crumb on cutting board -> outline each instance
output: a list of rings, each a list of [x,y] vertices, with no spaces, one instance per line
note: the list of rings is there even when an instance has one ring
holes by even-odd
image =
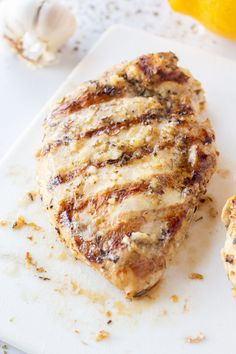
[[[52,280],[48,277],[39,276],[38,278],[42,280],[47,281]]]
[[[25,262],[28,269],[32,264],[33,266],[33,260],[29,251],[27,251],[25,255]]]
[[[25,259],[26,267],[29,268],[31,266],[33,266],[36,270],[38,273],[43,273],[47,271],[42,267],[37,265],[37,262],[34,260],[33,259],[29,251],[27,251],[25,255]]]
[[[27,224],[26,223],[24,216],[23,218],[23,216],[19,216],[15,222],[13,223],[12,228],[15,229],[20,229]]]
[[[23,196],[18,202],[19,207],[23,207],[23,208],[27,207],[33,203],[31,202],[34,202],[36,198],[37,194],[35,191],[28,191],[30,192],[26,192]]]
[[[3,227],[8,225],[10,223],[8,221],[4,220],[0,220],[0,227]]]
[[[109,319],[112,315],[112,312],[108,310],[108,312],[107,310],[105,314]]]
[[[174,295],[171,296],[170,299],[173,303],[178,303],[179,301],[179,297],[178,296],[174,294]]]
[[[36,231],[39,231],[43,229],[35,223],[33,222],[29,222],[31,223],[26,223],[27,226],[30,227]]]
[[[12,228],[15,230],[21,229],[22,227],[27,226],[35,230],[35,231],[39,231],[43,229],[35,223],[33,222],[26,222],[25,218],[23,216],[19,216],[15,222],[13,223]]]
[[[36,271],[40,273],[46,272],[44,271],[46,270],[42,267],[36,267]]]
[[[205,340],[206,338],[206,337],[203,333],[199,333],[199,335],[195,336],[189,336],[185,337],[185,339],[186,343],[193,344],[197,344]]]
[[[202,274],[198,273],[190,273],[188,276],[189,279],[194,280],[203,280],[204,278],[204,276]]]
[[[98,341],[98,342],[106,339],[110,336],[109,332],[108,332],[104,330],[100,330],[96,336],[96,341]]]
[[[27,192],[26,196],[27,196],[29,200],[33,202],[35,200],[37,193],[34,191],[29,191],[31,192]]]

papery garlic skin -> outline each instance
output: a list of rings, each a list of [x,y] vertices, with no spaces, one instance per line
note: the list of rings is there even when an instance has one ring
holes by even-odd
[[[57,1],[49,0],[6,0],[0,4],[1,22],[1,32],[3,36],[18,55],[32,64],[39,66],[45,66],[55,61],[56,53],[75,32],[77,25],[75,17],[67,7]]]
[[[0,10],[1,16],[1,29],[2,33],[6,35],[12,39],[19,38],[23,36],[25,32],[29,31],[33,31],[34,23],[38,9],[44,1],[42,0],[38,1],[28,0],[5,0],[0,4],[1,6]]]
[[[71,36],[75,32],[76,28],[76,21],[73,15],[69,11],[65,11],[65,6],[58,3],[56,4],[51,1],[46,1],[42,7],[40,13],[38,20],[38,24],[36,29],[36,33],[39,38],[43,41],[47,42],[50,50],[55,51],[59,49]]]

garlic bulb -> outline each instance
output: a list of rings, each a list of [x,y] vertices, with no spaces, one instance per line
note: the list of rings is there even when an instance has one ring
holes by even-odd
[[[57,50],[74,34],[76,27],[76,22],[75,18],[68,8],[64,5],[52,0],[5,0],[0,4],[1,24],[1,32],[3,36],[19,56],[31,63],[39,66],[43,66],[49,64],[55,60]]]

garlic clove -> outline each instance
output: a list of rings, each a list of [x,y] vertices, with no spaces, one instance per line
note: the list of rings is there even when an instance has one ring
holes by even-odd
[[[42,55],[43,51],[44,51],[43,46],[40,42],[36,41],[38,40],[28,32],[26,32],[23,37],[22,39],[22,43],[23,55],[30,59],[31,60],[35,61],[39,59]]]
[[[34,26],[34,22],[37,15],[38,7],[35,6],[35,1],[29,0],[25,0],[22,2],[22,6],[18,6],[21,1],[17,0],[5,0],[2,5],[3,5],[2,13],[4,17],[2,18],[3,24],[11,38],[19,37],[23,35],[27,31],[32,31]],[[41,2],[42,4],[44,0],[40,0],[38,5],[39,7]]]
[[[4,0],[0,5],[0,29],[3,36],[18,55],[32,64],[39,66],[44,66],[53,62],[56,58],[56,53],[60,47],[64,44],[75,31],[76,27],[76,21],[73,15],[67,7],[54,0]]]
[[[28,32],[26,32],[23,37],[22,42],[22,55],[32,61],[40,61],[44,60],[46,62],[51,62],[55,61],[55,54],[51,53],[47,51],[47,45],[41,41],[37,41],[39,40],[33,35]]]
[[[36,33],[39,38],[47,43],[49,50],[56,51],[72,36],[76,29],[77,25],[75,18],[72,14],[69,9],[62,5],[53,1],[48,0],[44,4],[41,9],[37,24]]]

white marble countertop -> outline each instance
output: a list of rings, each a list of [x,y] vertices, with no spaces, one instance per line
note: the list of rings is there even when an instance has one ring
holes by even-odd
[[[73,8],[78,20],[78,31],[68,45],[61,51],[59,64],[45,69],[33,69],[17,59],[8,49],[4,43],[0,43],[0,94],[2,111],[9,113],[0,116],[1,131],[0,158],[4,155],[20,133],[24,130],[35,115],[73,68],[87,52],[105,30],[113,24],[120,23],[145,30],[158,35],[170,38],[217,53],[236,60],[236,42],[223,39],[207,32],[191,18],[176,14],[171,11],[165,0],[88,0],[64,0]],[[0,341],[0,353],[17,354],[21,353],[17,349],[6,346]]]

